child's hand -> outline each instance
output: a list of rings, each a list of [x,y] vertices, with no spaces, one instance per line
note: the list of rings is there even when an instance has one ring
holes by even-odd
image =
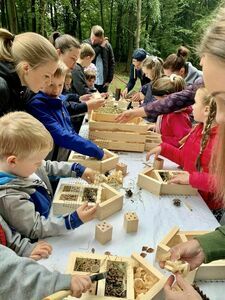
[[[183,173],[185,174],[180,174],[175,176],[167,182],[169,183],[184,184],[186,185],[189,184],[189,177],[190,177],[189,173]]]
[[[126,123],[131,120],[135,117],[135,110],[131,109],[126,111],[125,111],[117,116],[115,119],[115,121],[119,123],[119,122],[122,123]]]
[[[128,93],[128,89],[126,87],[122,92],[121,94],[123,98],[126,98]]]
[[[82,222],[85,223],[93,219],[94,219],[96,213],[97,207],[97,205],[93,206],[88,206],[88,203],[87,202],[85,203],[76,210],[79,217]]]
[[[147,151],[146,157],[146,161],[148,161],[151,155],[155,154],[155,158],[157,159],[160,154],[162,150],[161,146],[158,146],[152,149],[148,152]]]
[[[35,247],[34,248],[30,255],[30,259],[31,258],[35,260],[39,260],[43,258],[48,258],[51,253],[52,253],[52,249],[51,245],[44,241],[39,241]]]
[[[156,127],[156,124],[152,124],[148,125],[148,131],[155,131]]]
[[[80,95],[79,99],[82,103],[83,102],[89,101],[92,96],[91,94],[85,94],[81,96]]]
[[[102,161],[107,159],[110,158],[110,155],[104,152],[104,156],[102,157]]]
[[[90,100],[87,102],[88,111],[89,113],[92,109],[93,110],[97,109],[105,104],[106,100],[106,99],[101,97],[101,98]]]
[[[86,168],[82,176],[80,177],[89,183],[94,183],[96,172],[95,170],[94,172],[94,170],[90,168]]]
[[[82,276],[78,275],[73,275],[71,281],[71,288],[72,296],[77,297],[75,298],[79,298],[83,295],[81,294],[84,293],[88,291],[91,287],[91,280],[89,276],[87,275]]]
[[[139,102],[137,101],[141,101],[141,94],[143,93],[140,92],[135,93],[132,97],[132,101]]]

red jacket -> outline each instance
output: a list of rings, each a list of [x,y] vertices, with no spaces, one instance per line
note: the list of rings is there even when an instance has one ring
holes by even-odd
[[[166,143],[170,144],[176,147],[180,147],[179,141],[191,131],[192,125],[190,119],[190,113],[192,112],[192,108],[188,107],[187,109],[167,114],[162,116],[162,120],[160,129],[161,133],[162,141]]]
[[[0,244],[6,246],[6,236],[4,231],[1,225],[0,226]]]
[[[190,183],[192,187],[197,188],[210,209],[218,209],[223,207],[223,201],[215,200],[213,194],[214,190],[212,184],[212,177],[208,174],[209,168],[209,164],[211,156],[212,148],[215,141],[216,133],[217,135],[218,126],[213,127],[211,130],[208,142],[204,150],[201,158],[201,162],[202,172],[198,172],[195,165],[200,149],[200,144],[202,136],[203,125],[202,123],[197,125],[188,137],[184,145],[179,149],[173,146],[166,143],[162,143],[161,146],[162,148],[161,155],[173,161],[178,164],[186,171],[190,172]]]

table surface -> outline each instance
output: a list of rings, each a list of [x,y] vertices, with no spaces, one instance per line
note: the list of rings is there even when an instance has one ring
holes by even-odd
[[[53,247],[53,254],[46,260],[42,260],[39,262],[51,270],[56,270],[61,272],[65,272],[70,252],[86,252],[90,253],[93,247],[96,253],[102,254],[106,251],[110,251],[114,255],[129,256],[134,252],[140,253],[143,245],[147,245],[152,248],[156,249],[157,245],[174,226],[179,226],[180,229],[185,231],[194,230],[214,230],[219,224],[210,211],[200,196],[156,196],[145,190],[137,188],[136,183],[138,174],[145,166],[145,153],[133,153],[119,152],[120,161],[128,165],[128,174],[124,179],[124,188],[131,188],[133,192],[133,198],[127,198],[124,195],[124,201],[123,210],[106,219],[113,227],[113,236],[111,241],[105,245],[101,245],[94,239],[95,233],[95,225],[100,222],[96,219],[81,226],[77,229],[65,235],[46,239]],[[199,285],[207,294],[210,299],[220,300],[224,299],[223,290],[224,286],[224,282],[200,282]],[[127,234],[123,228],[123,215],[129,211],[135,211],[139,218],[139,225],[137,233],[131,233]],[[174,206],[172,200],[178,197],[185,202],[190,204],[193,210],[191,211],[182,203],[181,207]],[[165,159],[164,169],[176,169],[176,165]],[[159,269],[158,265],[154,263],[155,257],[154,253],[149,255],[145,258]],[[61,179],[61,182],[70,182],[74,180],[70,178]]]

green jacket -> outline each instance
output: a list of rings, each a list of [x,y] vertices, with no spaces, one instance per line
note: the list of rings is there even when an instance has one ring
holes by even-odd
[[[208,263],[215,260],[221,259],[225,259],[225,226],[220,226],[222,227],[219,227],[213,232],[203,235],[195,237],[199,242],[204,252],[205,256],[205,263]]]

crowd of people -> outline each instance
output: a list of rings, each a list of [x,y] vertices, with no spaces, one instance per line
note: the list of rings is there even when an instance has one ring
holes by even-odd
[[[49,271],[34,261],[48,257],[53,249],[48,243],[38,239],[59,235],[77,228],[95,217],[96,206],[89,207],[86,202],[72,213],[56,218],[51,217],[50,211],[55,188],[60,177],[80,177],[90,183],[94,181],[96,171],[76,163],[67,162],[70,150],[102,160],[108,155],[94,143],[80,136],[79,131],[86,113],[103,106],[107,100],[107,92],[114,75],[115,61],[112,47],[101,26],[96,25],[91,28],[90,38],[81,43],[71,35],[55,32],[47,39],[38,34],[30,32],[14,35],[5,29],[0,28],[0,266],[0,299],[40,299],[59,290],[71,290],[71,294],[78,298],[91,287],[90,276],[66,275]],[[140,78],[141,89],[133,94],[131,101],[139,101],[140,107],[125,111],[117,117],[117,122],[127,122],[137,116],[145,118],[147,122],[152,122],[148,129],[161,133],[162,143],[147,153],[146,160],[152,155],[161,155],[173,161],[188,172],[184,175],[178,175],[171,179],[173,183],[188,184],[198,189],[202,197],[216,218],[220,222],[224,214],[225,182],[225,92],[224,88],[225,74],[225,36],[224,31],[225,8],[221,8],[216,18],[209,27],[198,47],[202,71],[198,70],[188,60],[189,49],[182,46],[174,53],[164,59],[148,54],[142,47],[133,52],[129,80],[121,95],[126,99]],[[202,264],[218,259],[225,258],[225,226],[221,226],[211,233],[196,237],[188,242],[177,245],[170,250],[172,260],[180,259],[189,263],[192,270]],[[166,300],[197,300],[202,298],[180,274],[169,277],[164,289]],[[99,91],[99,98],[93,98],[91,93]],[[173,290],[174,280],[181,291]],[[165,267],[162,261],[159,266]]]

